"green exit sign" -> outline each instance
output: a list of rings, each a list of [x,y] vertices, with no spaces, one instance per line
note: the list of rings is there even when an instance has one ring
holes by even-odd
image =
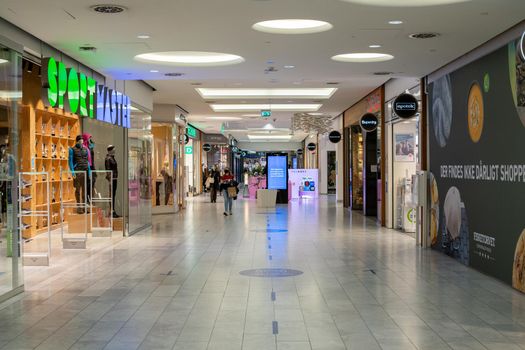
[[[192,153],[193,155],[193,147],[191,146],[185,146],[185,154],[191,155]]]
[[[272,113],[271,110],[261,110],[261,117],[266,118],[271,117]]]
[[[198,137],[197,136],[197,130],[192,126],[188,124],[186,128],[186,131],[189,137],[194,138]]]

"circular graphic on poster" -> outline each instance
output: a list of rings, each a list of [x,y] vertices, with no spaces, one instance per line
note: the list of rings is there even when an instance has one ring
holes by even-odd
[[[444,252],[466,265],[469,265],[469,234],[466,211],[464,205],[461,201],[459,189],[453,186],[448,191],[445,197],[443,208],[444,224],[441,229],[442,231],[441,244]]]
[[[449,75],[447,75],[435,81],[433,85],[432,96],[432,117],[434,133],[436,140],[441,147],[445,147],[449,138],[451,129],[452,119],[452,92],[451,83]]]
[[[520,39],[508,45],[509,59],[509,72],[510,74],[509,79],[514,102],[516,109],[523,126],[525,126],[525,32]]]
[[[512,283],[513,287],[525,293],[525,230],[523,230],[519,238],[516,246],[513,267]]]
[[[434,175],[430,172],[430,190],[431,198],[430,221],[430,231],[431,245],[433,246],[437,244],[438,233],[439,215],[439,197],[437,183]]]
[[[482,91],[480,85],[476,82],[474,82],[471,87],[469,92],[468,103],[468,123],[469,135],[472,141],[476,143],[480,140],[483,129],[484,121],[484,108]]]

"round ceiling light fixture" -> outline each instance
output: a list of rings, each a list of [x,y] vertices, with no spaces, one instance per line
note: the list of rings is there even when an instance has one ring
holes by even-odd
[[[91,9],[96,12],[104,14],[117,14],[126,11],[126,7],[120,5],[108,4],[100,4],[92,6],[91,5]]]
[[[397,7],[416,7],[433,6],[454,4],[459,3],[471,1],[472,0],[420,0],[416,1],[412,0],[342,0],[342,1],[365,5],[374,6]]]
[[[150,37],[150,35],[144,34],[141,34],[137,35],[137,38],[140,39],[149,39]]]
[[[281,19],[279,20],[271,20],[259,22],[252,26],[253,29],[262,32],[274,34],[306,34],[317,33],[327,31],[333,28],[331,24],[327,22],[317,20],[305,19]]]
[[[381,45],[377,44],[373,44],[368,46],[370,47],[368,48],[381,48]]]
[[[346,54],[341,54],[333,56],[332,60],[340,62],[381,62],[391,60],[395,57],[389,54],[377,53],[348,53]]]
[[[179,66],[200,67],[223,66],[237,64],[244,62],[244,58],[240,56],[231,54],[212,52],[188,51],[169,51],[165,52],[157,52],[140,54],[134,57],[136,60],[144,62],[153,62],[170,65]]]

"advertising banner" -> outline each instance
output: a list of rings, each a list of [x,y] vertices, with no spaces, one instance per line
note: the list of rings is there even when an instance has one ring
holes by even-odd
[[[525,59],[522,40],[516,40],[508,45],[458,70],[440,78],[429,85],[429,136],[432,204],[430,226],[432,246],[463,263],[504,281],[525,293],[525,217],[524,213],[525,187],[525,98]]]
[[[318,198],[318,169],[290,169],[288,171],[290,195],[290,199],[311,198]]]

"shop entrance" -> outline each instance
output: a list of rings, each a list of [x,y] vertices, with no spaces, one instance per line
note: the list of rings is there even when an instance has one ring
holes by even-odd
[[[389,124],[387,136],[387,143],[390,150],[389,169],[389,181],[387,208],[390,227],[404,232],[414,236],[416,227],[416,211],[412,196],[413,190],[413,179],[418,168],[419,160],[419,118],[415,117],[411,120],[396,120]]]

